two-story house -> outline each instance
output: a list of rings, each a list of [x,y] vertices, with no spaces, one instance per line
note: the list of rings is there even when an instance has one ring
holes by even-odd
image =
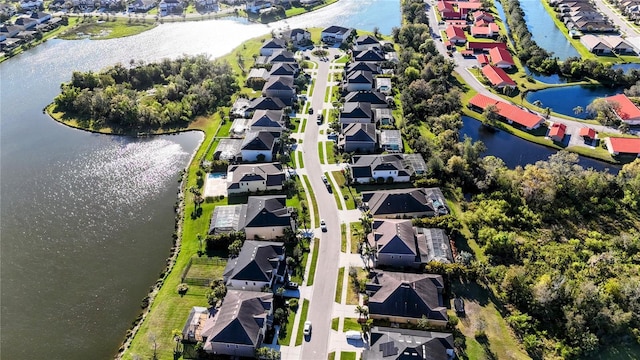
[[[237,257],[229,260],[223,273],[223,279],[228,289],[244,290],[251,291],[262,291],[263,288],[272,288],[276,282],[284,282],[287,273],[286,268],[284,243],[280,242],[274,242],[246,240],[243,245],[241,250]]]
[[[282,165],[278,163],[264,163],[260,164],[252,164],[230,165],[228,169],[227,178],[227,194],[229,195],[274,190],[282,190],[285,179],[285,175],[282,169]]]

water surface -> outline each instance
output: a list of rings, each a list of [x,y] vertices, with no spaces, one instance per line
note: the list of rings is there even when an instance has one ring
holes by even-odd
[[[610,88],[602,86],[595,86],[575,85],[571,86],[544,89],[539,91],[529,92],[526,97],[527,102],[533,103],[538,100],[542,103],[541,107],[550,107],[553,111],[565,115],[585,119],[590,116],[586,111],[587,106],[594,100],[598,98],[615,95],[623,92],[623,88]],[[579,106],[583,109],[583,113],[576,113],[574,109]]]

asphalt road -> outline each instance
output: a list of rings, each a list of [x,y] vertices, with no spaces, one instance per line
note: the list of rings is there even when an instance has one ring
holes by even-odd
[[[304,149],[303,153],[305,168],[315,195],[319,210],[320,218],[325,220],[327,224],[327,232],[321,232],[317,228],[316,237],[320,238],[320,248],[312,295],[307,319],[311,321],[313,326],[311,336],[305,339],[300,358],[307,360],[326,360],[331,330],[331,317],[334,301],[339,262],[341,237],[337,206],[333,194],[329,193],[321,178],[323,172],[319,161],[317,145],[319,129],[316,120],[317,115],[322,111],[330,63],[337,51],[336,49],[329,49],[330,53],[327,61],[322,61],[308,51],[304,53],[319,65],[313,94],[311,102],[315,114],[309,115],[304,136]],[[314,225],[319,228],[319,223]]]

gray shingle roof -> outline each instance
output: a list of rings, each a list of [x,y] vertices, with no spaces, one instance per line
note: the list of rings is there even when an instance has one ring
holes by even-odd
[[[373,77],[371,71],[366,71],[358,70],[350,73],[347,78],[347,83],[354,84],[361,84],[363,83],[368,84],[372,84],[373,82]]]
[[[253,115],[252,119],[250,123],[251,128],[257,127],[264,128],[271,128],[275,130],[284,130],[283,110],[256,110]]]
[[[270,281],[277,270],[284,253],[284,243],[280,242],[273,242],[246,240],[237,258],[229,260],[223,274],[225,281],[235,280],[265,282]]]
[[[286,205],[286,196],[282,195],[275,196],[252,196],[248,198],[246,215],[244,221],[244,227],[290,226],[291,224],[291,217]]]
[[[386,100],[385,95],[379,92],[371,91],[360,91],[356,92],[350,92],[345,98],[345,103],[354,102],[358,102],[374,104],[387,104]]]
[[[434,332],[383,327],[373,327],[371,330],[371,346],[365,349],[362,354],[362,360],[400,360],[413,359],[436,360],[453,360],[455,356],[453,340],[453,335],[449,333]]]
[[[380,51],[369,49],[370,50],[366,50],[358,52],[354,52],[353,55],[355,61],[376,62],[384,61],[385,59],[384,54]]]
[[[371,73],[376,74],[380,74],[380,70],[378,65],[373,63],[365,62],[355,62],[351,63],[345,68],[345,72],[348,74],[354,71],[360,70],[373,72]]]
[[[411,189],[397,189],[380,191],[362,192],[363,202],[368,203],[371,213],[376,216],[411,213],[417,213],[434,212],[438,213],[439,209],[446,214],[447,210],[444,196],[439,188],[415,188]]]
[[[420,262],[419,251],[413,226],[410,220],[374,220],[372,227],[372,233],[368,234],[367,239],[370,245],[375,248],[377,244],[378,253],[385,254],[395,254],[412,255],[416,257],[416,262]]]
[[[354,123],[352,124],[348,124],[344,129],[344,137],[345,141],[371,142],[376,142],[375,125],[371,123]]]
[[[259,97],[250,101],[249,105],[248,105],[247,109],[251,111],[258,110],[281,110],[286,106],[283,101],[277,98],[263,97]]]
[[[371,105],[365,102],[346,102],[340,115],[340,118],[371,118],[372,114]]]
[[[266,49],[286,49],[286,43],[283,39],[273,38],[264,43],[261,48]]]
[[[241,182],[256,181],[266,181],[266,185],[269,186],[282,185],[285,179],[284,173],[282,169],[282,165],[278,163],[262,163],[260,164],[251,164],[231,165],[228,169],[229,178],[231,179],[229,187],[236,185]]]
[[[272,150],[275,142],[275,138],[270,132],[264,131],[260,131],[256,132],[248,132],[245,138],[242,143],[242,150]]]

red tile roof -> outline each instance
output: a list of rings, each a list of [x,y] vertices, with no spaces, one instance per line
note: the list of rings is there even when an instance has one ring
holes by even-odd
[[[480,65],[485,65],[489,63],[489,59],[487,55],[485,54],[480,54],[477,56],[477,60]]]
[[[564,137],[566,130],[566,125],[561,123],[553,123],[549,131],[549,137],[561,139]]]
[[[437,6],[438,10],[442,12],[444,10],[454,11],[453,6],[450,2],[440,1],[437,4]]]
[[[455,3],[459,9],[472,10],[477,10],[482,8],[483,7],[481,3],[479,2],[460,1],[462,2],[457,2]]]
[[[482,68],[482,72],[487,78],[491,82],[492,86],[516,86],[516,84],[503,69],[492,65],[487,65]]]
[[[611,146],[610,150],[616,153],[621,153],[640,154],[640,138],[621,138],[611,137],[607,140]]]
[[[473,36],[483,35],[485,36],[494,35],[495,32],[490,27],[486,26],[473,26],[470,31]]]
[[[499,42],[475,42],[471,41],[467,43],[467,49],[483,50],[495,48],[502,48],[506,49],[507,47],[505,43]]]
[[[504,63],[512,66],[515,65],[515,64],[511,55],[507,49],[505,48],[500,48],[496,47],[489,50],[489,55],[491,58],[491,62],[494,64]]]
[[[499,101],[481,94],[476,94],[468,103],[484,110],[490,104],[496,105],[499,115],[513,122],[521,125],[527,128],[533,128],[542,123],[544,119],[537,115],[524,110],[514,105]]]
[[[640,120],[640,109],[637,108],[625,94],[619,94],[614,96],[606,97],[605,100],[609,102],[616,102],[621,106],[617,111],[618,116],[624,121],[636,120]]]
[[[466,40],[466,37],[463,29],[459,27],[450,25],[446,29],[446,34],[450,41],[451,40],[455,40],[457,39],[462,40]]]
[[[580,131],[579,136],[584,137],[588,137],[595,140],[596,132],[594,129],[588,127],[584,127],[580,129]]]

